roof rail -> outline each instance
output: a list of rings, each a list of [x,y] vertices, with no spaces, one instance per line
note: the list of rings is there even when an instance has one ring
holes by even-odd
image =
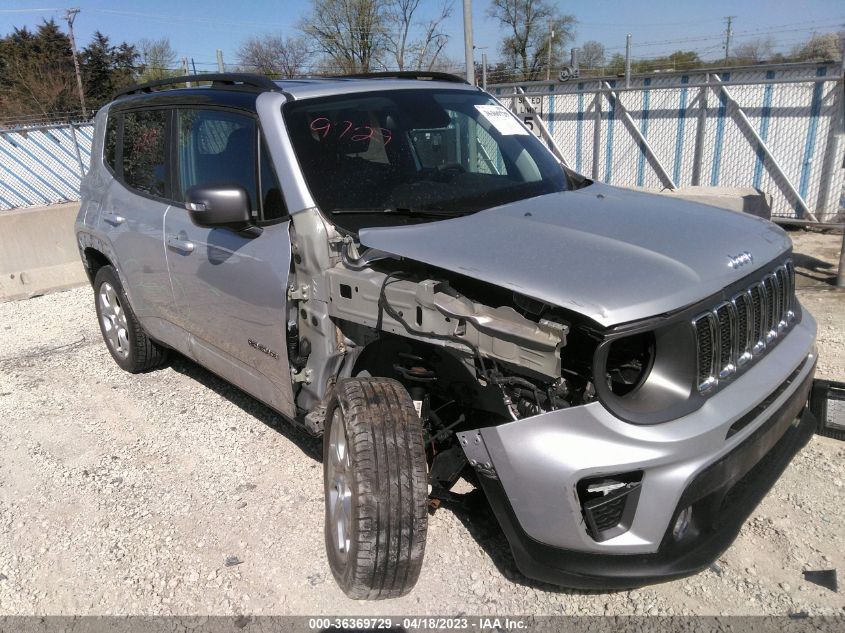
[[[411,71],[388,71],[384,72],[357,73],[334,77],[340,79],[350,78],[361,79],[379,78],[390,79],[400,79],[421,80],[440,81],[454,83],[468,84],[467,80],[452,74],[443,72]]]
[[[246,89],[257,89],[269,91],[280,91],[279,86],[270,79],[263,75],[243,73],[209,73],[205,74],[181,76],[152,81],[128,87],[114,93],[113,99],[123,96],[139,93],[147,93],[152,92],[154,88],[191,82],[211,82],[214,87],[231,86],[242,86]]]

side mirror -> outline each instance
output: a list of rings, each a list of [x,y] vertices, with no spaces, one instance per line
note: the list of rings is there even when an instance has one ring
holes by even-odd
[[[185,206],[192,221],[198,226],[207,227],[225,226],[236,230],[240,230],[249,226],[251,219],[251,212],[248,194],[243,187],[231,183],[221,185],[199,185],[189,188],[186,194]]]

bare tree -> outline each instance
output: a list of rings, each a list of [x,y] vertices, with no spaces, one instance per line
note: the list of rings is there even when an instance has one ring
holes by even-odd
[[[5,65],[6,78],[13,83],[13,87],[0,94],[0,113],[17,116],[35,114],[46,116],[60,110],[67,109],[67,101],[75,85],[73,74],[58,72],[54,64],[36,59],[17,59]]]
[[[249,71],[286,78],[293,78],[305,74],[306,68],[310,54],[305,42],[302,38],[288,37],[284,38],[277,35],[255,36],[249,38],[241,44],[237,52],[238,61],[240,66]]]
[[[797,55],[800,60],[813,60],[826,61],[830,60],[837,61],[842,59],[842,51],[840,41],[840,36],[835,33],[828,33],[826,34],[814,35],[802,46],[797,51]]]
[[[593,39],[582,44],[578,54],[580,68],[594,69],[603,67],[606,60],[606,54],[604,45]]]
[[[138,42],[137,48],[140,52],[142,67],[140,81],[149,81],[166,78],[176,73],[177,54],[166,36],[159,39],[143,39]]]
[[[442,29],[443,24],[451,17],[455,0],[446,0],[441,4],[434,18],[418,24],[414,20],[423,0],[387,0],[388,20],[390,36],[386,39],[388,49],[399,71],[407,68],[431,70],[449,39]],[[420,27],[415,37],[416,26]]]
[[[382,17],[387,9],[387,0],[312,0],[312,11],[300,24],[300,28],[306,37],[313,39],[317,49],[327,57],[331,71],[343,73],[368,72],[377,66],[380,54],[385,48],[386,33]]]
[[[768,37],[755,39],[746,41],[735,47],[732,56],[737,60],[743,62],[755,63],[768,60],[774,55],[775,39],[769,35]]]
[[[541,71],[545,69],[548,62],[550,29],[554,31],[555,36],[551,45],[551,66],[562,65],[564,46],[573,39],[576,21],[575,16],[562,14],[556,5],[549,0],[492,0],[487,15],[497,20],[508,33],[500,44],[501,54],[521,73],[524,80],[535,80],[540,78]]]

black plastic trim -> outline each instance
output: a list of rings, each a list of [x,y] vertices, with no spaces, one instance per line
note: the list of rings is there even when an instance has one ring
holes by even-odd
[[[805,358],[793,372],[765,399],[762,402],[732,424],[727,433],[726,439],[731,437],[744,428],[765,411],[780,395],[788,389],[800,373],[809,360]]]
[[[113,99],[127,95],[152,92],[154,88],[161,88],[167,86],[196,82],[212,82],[212,88],[218,88],[222,86],[253,91],[272,91],[281,92],[281,88],[273,81],[263,75],[244,73],[209,73],[200,75],[188,75],[162,79],[134,85],[114,93]]]
[[[383,72],[359,73],[332,77],[336,79],[399,79],[412,80],[437,81],[470,85],[466,80],[453,74],[433,71],[429,72],[421,71],[387,71]]]

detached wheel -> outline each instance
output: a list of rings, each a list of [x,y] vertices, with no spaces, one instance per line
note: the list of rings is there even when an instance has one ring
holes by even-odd
[[[94,282],[96,313],[103,338],[115,362],[123,369],[131,373],[137,373],[157,367],[165,361],[167,350],[150,339],[142,329],[133,312],[116,272],[112,266],[103,266],[97,272]]]
[[[353,378],[339,382],[327,409],[323,454],[325,494],[325,541],[330,566],[337,583],[350,598],[367,600],[394,598],[407,594],[417,582],[422,566],[427,528],[427,469],[421,425],[409,394],[398,381],[381,378]]]

